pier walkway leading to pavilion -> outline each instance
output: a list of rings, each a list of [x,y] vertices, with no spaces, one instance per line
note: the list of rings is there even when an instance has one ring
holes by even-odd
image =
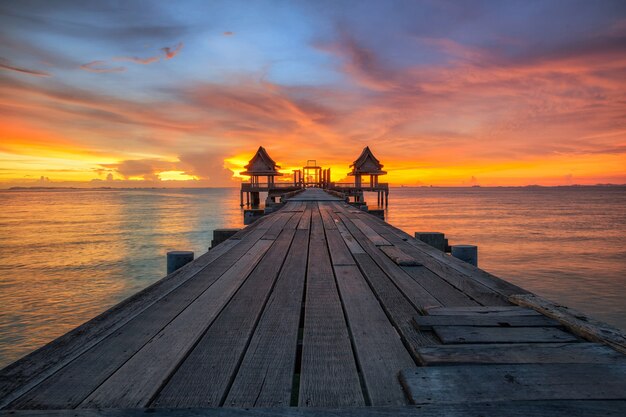
[[[385,222],[318,189],[308,189],[289,200],[281,209],[260,219],[194,261],[67,334],[0,371],[0,415],[44,415],[48,416],[195,415],[235,416],[252,415],[317,416],[332,413],[345,416],[522,415],[626,415],[626,345],[621,333],[589,319],[570,317],[563,307],[552,305],[522,289],[420,242]]]

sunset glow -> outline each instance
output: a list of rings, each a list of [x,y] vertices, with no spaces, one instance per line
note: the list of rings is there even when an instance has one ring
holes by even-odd
[[[280,180],[289,181],[291,173],[312,158],[325,168],[331,167],[333,181],[345,181],[350,164],[368,144],[390,174],[380,179],[393,185],[553,185],[626,183],[626,6],[623,1],[583,2],[413,2],[409,1],[311,2],[130,2],[120,9],[99,1],[17,1],[0,3],[0,188],[19,186],[207,187],[236,186],[243,178],[238,174],[261,144],[286,174]]]

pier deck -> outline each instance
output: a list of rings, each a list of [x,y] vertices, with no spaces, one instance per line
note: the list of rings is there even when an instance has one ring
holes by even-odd
[[[307,190],[287,202],[282,209],[264,217],[188,265],[67,334],[0,371],[0,415],[27,415],[38,409],[41,415],[138,415],[153,407],[152,414],[318,416],[331,411],[338,415],[623,415],[626,411],[626,369],[624,337],[618,332],[569,315],[563,307],[551,305],[522,289],[417,241],[398,229],[319,190]]]

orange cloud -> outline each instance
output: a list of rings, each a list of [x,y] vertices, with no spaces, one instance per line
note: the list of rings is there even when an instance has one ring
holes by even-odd
[[[161,48],[161,51],[163,51],[165,55],[165,59],[170,59],[177,55],[182,49],[184,45],[183,44],[182,42],[179,42],[176,46],[172,48],[168,47]]]
[[[473,176],[482,185],[565,184],[569,183],[626,182],[626,132],[624,104],[626,97],[626,58],[617,42],[591,42],[567,53],[561,51],[505,61],[494,51],[462,45],[447,39],[416,39],[416,43],[434,46],[449,56],[447,63],[401,68],[390,66],[374,52],[344,33],[334,43],[317,47],[333,56],[346,80],[346,86],[285,86],[263,80],[256,76],[234,76],[221,82],[185,82],[150,101],[95,93],[59,84],[39,84],[0,78],[0,120],[4,125],[32,127],[32,132],[20,133],[20,141],[4,141],[8,130],[3,126],[2,151],[22,157],[32,152],[64,152],[57,165],[51,162],[50,169],[65,169],[72,149],[79,149],[74,158],[90,163],[85,178],[102,168],[127,179],[194,178],[212,185],[227,185],[259,145],[263,145],[287,169],[303,165],[307,159],[316,159],[323,167],[332,167],[333,180],[340,180],[364,145],[370,145],[389,171],[387,179],[392,184],[420,184],[453,185],[469,184]],[[183,43],[174,48],[162,48],[166,56],[178,54]],[[49,175],[44,169],[29,174]],[[24,164],[11,175],[19,176]]]

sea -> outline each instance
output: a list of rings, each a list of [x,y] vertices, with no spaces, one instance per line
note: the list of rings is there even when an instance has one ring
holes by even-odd
[[[234,188],[209,189],[0,190],[0,369],[93,317],[164,276],[166,268],[166,252],[172,250],[192,250],[198,255],[207,251],[215,228],[243,226],[243,214],[239,204],[239,190]],[[409,233],[435,231],[444,233],[451,244],[473,244],[479,247],[479,266],[500,277],[544,297],[581,311],[626,331],[626,186],[565,187],[474,187],[454,188],[432,187],[400,187],[390,189],[387,221]],[[370,202],[376,203],[376,195],[368,195]]]

